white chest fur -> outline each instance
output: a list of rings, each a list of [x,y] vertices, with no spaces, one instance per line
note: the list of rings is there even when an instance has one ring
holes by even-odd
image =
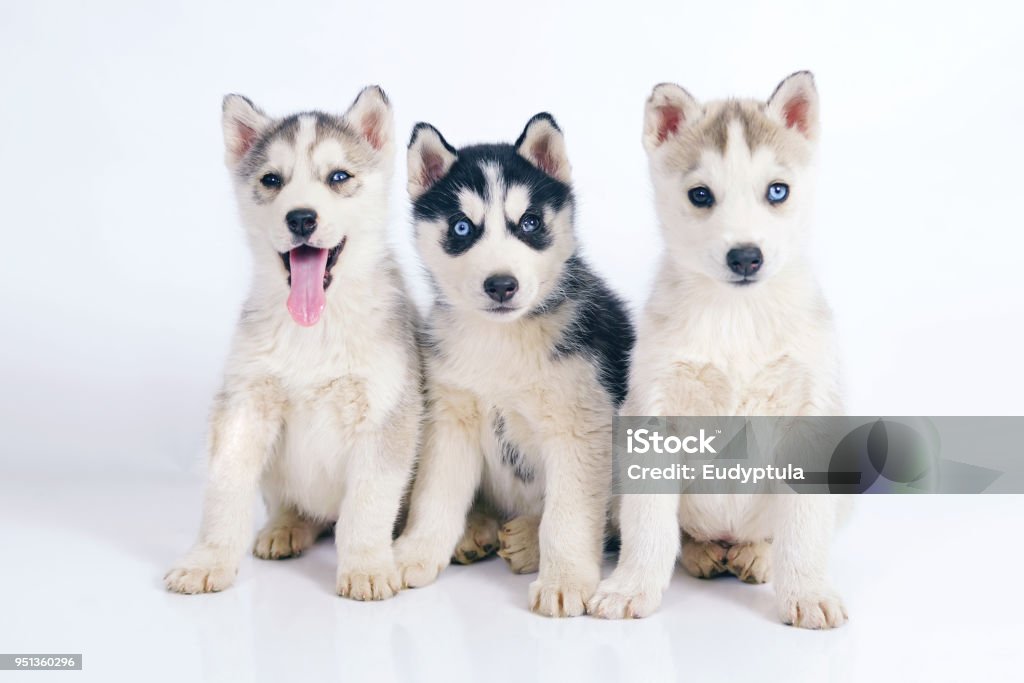
[[[226,378],[229,389],[261,376],[271,378],[277,387],[283,421],[279,439],[264,473],[264,488],[317,517],[330,518],[336,514],[344,491],[344,477],[360,435],[384,428],[404,398],[417,391],[418,364],[409,321],[401,321],[384,302],[350,286],[349,291],[328,291],[328,305],[318,325],[308,328],[297,325],[288,315],[282,300],[249,307],[240,323]]]

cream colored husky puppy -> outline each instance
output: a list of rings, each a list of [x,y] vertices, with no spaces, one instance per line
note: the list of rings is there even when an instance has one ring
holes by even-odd
[[[813,160],[819,129],[818,98],[811,73],[799,72],[784,80],[767,102],[728,100],[701,104],[676,84],[657,85],[646,105],[643,141],[648,154],[660,222],[667,248],[638,332],[623,415],[771,415],[792,416],[841,414],[837,359],[830,313],[804,256],[813,192]],[[643,617],[657,610],[681,549],[683,567],[702,578],[729,571],[750,582],[764,582],[771,574],[782,621],[806,628],[831,628],[846,622],[846,609],[825,575],[831,537],[842,501],[835,497],[811,495],[654,495],[622,495],[620,517],[622,544],[618,568],[600,585],[588,611],[605,618]]]
[[[274,559],[301,554],[334,520],[338,556],[337,593],[360,600],[389,598],[401,587],[392,552],[392,529],[414,464],[422,409],[419,355],[415,338],[416,315],[388,246],[386,236],[387,204],[394,157],[392,112],[383,90],[367,87],[342,117],[313,111],[276,120],[268,117],[242,96],[230,95],[224,99],[223,120],[226,154],[253,257],[254,272],[250,294],[242,313],[211,422],[208,473],[201,528],[196,544],[165,576],[168,589],[183,593],[218,591],[231,585],[251,536],[253,498],[261,489],[270,519],[257,537],[253,552],[259,558]]]

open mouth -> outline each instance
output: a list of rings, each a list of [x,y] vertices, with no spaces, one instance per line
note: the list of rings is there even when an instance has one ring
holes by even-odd
[[[331,270],[337,261],[338,257],[344,246],[347,238],[343,238],[341,242],[336,246],[330,249],[322,249],[306,245],[302,245],[295,248],[288,252],[280,254],[285,267],[289,274],[288,283],[291,284],[291,259],[292,255],[297,253],[300,259],[308,257],[310,255],[318,255],[317,252],[327,252],[327,257],[325,265],[325,271],[323,275],[323,288],[326,289],[330,284],[332,280]]]
[[[336,246],[327,250],[307,245],[302,245],[280,255],[289,275],[290,292],[287,304],[288,310],[297,323],[304,326],[312,326],[318,322],[326,303],[325,291],[332,281],[331,271],[345,245],[346,237]]]

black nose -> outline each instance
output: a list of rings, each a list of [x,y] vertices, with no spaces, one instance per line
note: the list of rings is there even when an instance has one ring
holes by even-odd
[[[734,273],[744,276],[749,276],[755,274],[761,267],[763,263],[763,255],[761,249],[755,246],[736,247],[728,251],[726,259],[729,267]]]
[[[308,237],[316,230],[317,224],[317,215],[314,210],[302,208],[289,211],[286,215],[286,222],[289,230],[297,236],[304,238]]]
[[[499,303],[503,303],[511,299],[517,291],[518,287],[518,282],[515,277],[508,275],[496,275],[487,278],[484,283],[484,290],[490,298]]]

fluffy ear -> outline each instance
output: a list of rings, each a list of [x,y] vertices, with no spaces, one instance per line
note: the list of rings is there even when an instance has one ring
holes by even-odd
[[[431,124],[420,122],[414,126],[408,150],[408,190],[411,197],[416,199],[429,189],[446,175],[457,159],[457,152]]]
[[[767,114],[788,128],[793,128],[811,140],[816,139],[819,129],[819,106],[818,97],[812,73],[808,71],[801,71],[791,75],[780,83],[767,102]]]
[[[662,83],[654,87],[645,105],[643,144],[648,153],[652,152],[666,141],[675,136],[686,126],[692,125],[702,116],[703,108],[699,102],[683,88],[673,83]]]
[[[232,167],[236,165],[253,146],[270,120],[267,116],[246,97],[236,94],[230,94],[224,97],[222,105],[222,122],[226,153],[225,158],[228,165]]]
[[[344,115],[346,122],[354,129],[375,149],[380,150],[391,143],[393,138],[393,115],[389,101],[383,90],[378,86],[373,85],[363,89]]]
[[[549,113],[539,113],[532,117],[514,145],[518,154],[545,173],[566,184],[571,182],[571,168],[566,151],[564,137],[554,118]]]

